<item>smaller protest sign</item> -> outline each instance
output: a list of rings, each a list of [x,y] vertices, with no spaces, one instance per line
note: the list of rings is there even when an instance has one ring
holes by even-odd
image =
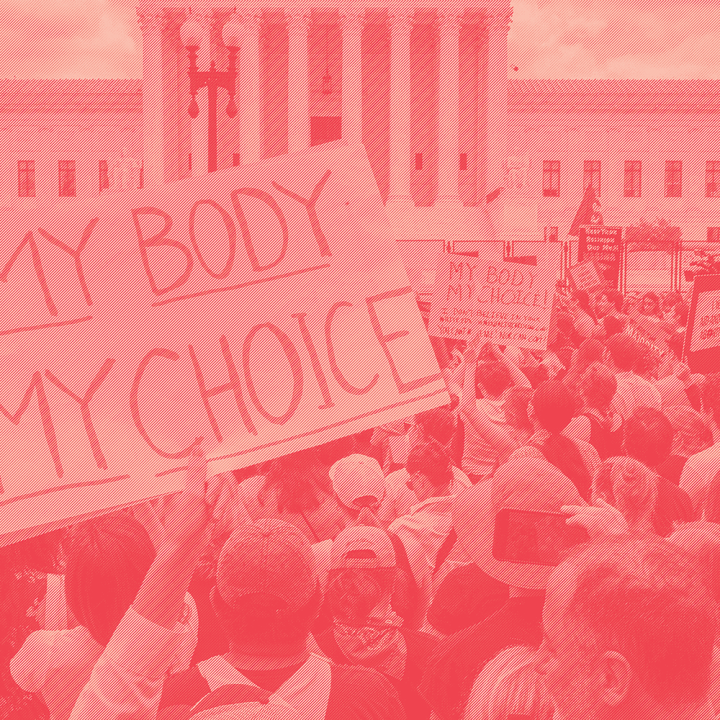
[[[578,248],[578,260],[582,261],[590,257],[594,257],[606,282],[613,288],[619,288],[620,262],[622,247],[622,227],[607,227],[599,225],[585,225],[580,228]]]
[[[537,266],[522,265],[498,259],[476,258],[446,254],[439,256],[428,331],[431,336],[459,339],[468,339],[478,332],[483,340],[503,345],[542,350],[546,348],[557,273],[557,259],[554,253],[539,259]]]
[[[606,282],[595,257],[591,256],[585,260],[569,268],[568,271],[570,280],[575,290],[583,290],[592,293],[606,286]]]
[[[684,355],[692,372],[702,373],[715,372],[720,368],[720,275],[699,275],[694,279],[692,296],[687,326],[684,349]]]
[[[628,319],[625,330],[643,344],[648,346],[662,356],[670,350],[667,341],[670,335],[664,328],[662,322],[659,318],[655,318],[641,314],[635,307],[628,314]]]

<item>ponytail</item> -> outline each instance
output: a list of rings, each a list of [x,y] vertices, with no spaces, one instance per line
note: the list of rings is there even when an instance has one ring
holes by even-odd
[[[588,500],[590,496],[592,478],[577,447],[573,441],[559,433],[551,433],[543,444],[538,448],[549,463],[556,467],[573,482],[582,498]]]

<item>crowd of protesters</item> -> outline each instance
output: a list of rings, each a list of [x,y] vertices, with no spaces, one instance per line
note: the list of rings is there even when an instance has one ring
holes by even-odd
[[[514,717],[566,720],[709,720],[720,716],[720,637],[717,633],[717,608],[720,601],[720,373],[694,375],[681,360],[687,305],[679,293],[625,297],[612,289],[591,296],[581,290],[561,297],[556,336],[542,353],[482,343],[477,337],[465,344],[432,339],[452,401],[449,405],[233,473],[208,477],[206,454],[196,445],[189,456],[185,491],[0,549],[0,719],[5,720],[165,720],[253,718],[260,720],[510,720]],[[505,531],[515,557],[498,551],[499,519],[505,511],[560,518],[569,539],[554,562],[533,554],[543,542],[541,524]],[[641,315],[645,334],[632,330]]]

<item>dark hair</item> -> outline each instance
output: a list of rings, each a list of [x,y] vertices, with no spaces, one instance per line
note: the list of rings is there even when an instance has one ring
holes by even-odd
[[[678,292],[672,291],[667,293],[664,297],[662,301],[662,308],[666,310],[676,306],[682,302],[682,295]]]
[[[103,646],[107,644],[120,621],[132,603],[155,556],[155,551],[147,531],[137,520],[125,513],[118,513],[86,522],[73,529],[68,551],[65,584],[68,605],[79,622],[86,627],[94,639]]]
[[[327,468],[320,463],[315,451],[311,449],[297,452],[277,459],[271,463],[265,479],[265,483],[259,495],[259,499],[262,505],[269,491],[274,490],[277,494],[277,507],[280,512],[285,511],[295,513],[317,509],[322,503],[322,496],[332,494],[332,487]]]
[[[617,381],[614,375],[607,366],[598,362],[594,362],[588,367],[583,374],[580,383],[580,388],[588,407],[597,409],[604,413],[608,411],[617,389]]]
[[[605,337],[609,338],[623,332],[623,322],[616,317],[612,316],[606,316],[601,320],[605,331]]]
[[[415,415],[415,422],[420,428],[424,436],[429,439],[434,439],[443,446],[447,446],[452,439],[455,431],[456,423],[456,415],[447,407],[439,407]]]
[[[646,299],[650,299],[654,304],[653,313],[659,313],[660,309],[660,301],[658,295],[653,292],[648,292],[643,295],[640,304],[642,313],[642,307]]]
[[[718,470],[709,484],[704,504],[703,513],[703,518],[709,522],[720,523],[720,470]]]
[[[576,588],[565,615],[591,631],[597,651],[616,650],[627,659],[645,690],[667,709],[677,704],[703,702],[707,697],[717,619],[717,607],[704,584],[696,566],[682,550],[661,539],[628,535],[585,544],[575,551],[569,562],[578,569]]]
[[[710,411],[716,423],[720,425],[720,372],[706,374],[702,389],[702,396],[703,406],[706,411]]]
[[[477,363],[475,376],[476,384],[480,384],[488,393],[494,397],[499,397],[512,383],[512,379],[509,372],[504,364],[496,360]]]
[[[624,447],[627,454],[653,469],[669,457],[671,452],[674,433],[670,420],[660,411],[649,407],[638,407],[626,421],[624,427]]]
[[[647,373],[652,374],[653,371],[656,371],[661,361],[658,352],[649,346],[641,343],[640,342],[638,356],[632,370],[637,374],[641,376]]]
[[[339,460],[353,453],[355,448],[355,438],[351,435],[332,440],[325,443],[314,448],[317,459],[321,464],[330,467]]]
[[[586,290],[579,289],[572,292],[572,297],[578,304],[580,308],[590,316],[593,320],[597,321],[595,313],[590,304],[589,294]]]
[[[229,642],[256,652],[268,646],[304,644],[318,613],[322,600],[322,593],[318,584],[314,594],[306,604],[295,610],[290,610],[285,602],[274,596],[263,593],[248,594],[236,600],[232,607],[225,602],[215,587],[211,590],[211,604]]]
[[[634,338],[629,335],[622,333],[618,333],[609,338],[606,342],[607,349],[615,365],[619,370],[624,372],[631,371],[634,367],[640,355],[640,345]]]
[[[546,459],[568,477],[575,485],[582,497],[587,499],[590,493],[591,477],[574,442],[560,433],[570,423],[575,411],[575,401],[572,394],[561,381],[544,381],[533,393],[532,404],[535,415],[542,428],[549,432],[549,436],[539,448]]]
[[[506,419],[510,425],[521,429],[532,431],[532,424],[528,417],[528,404],[532,397],[533,392],[530,388],[522,387],[512,387],[507,394],[504,405],[504,411]],[[516,421],[516,426],[509,422],[508,412]]]
[[[452,482],[453,478],[452,462],[447,452],[436,440],[424,443],[419,443],[409,451],[405,467],[408,473],[422,472],[427,476],[430,483],[437,488],[444,488]]]
[[[605,297],[609,302],[615,306],[617,312],[621,312],[622,310],[624,299],[622,293],[617,290],[613,289],[604,289],[599,292],[597,297]]]
[[[684,302],[678,302],[674,307],[674,311],[677,316],[678,321],[681,326],[686,327],[689,311],[688,305]]]
[[[330,571],[329,576],[326,597],[333,616],[337,620],[355,625],[362,625],[383,596],[392,592],[396,573],[396,568],[346,568]]]

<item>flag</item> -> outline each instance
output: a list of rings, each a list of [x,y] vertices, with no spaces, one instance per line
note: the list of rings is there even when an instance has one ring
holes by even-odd
[[[568,235],[578,236],[581,225],[590,225],[593,214],[593,206],[597,200],[593,186],[589,184],[585,191],[584,195],[574,219],[568,232]]]

